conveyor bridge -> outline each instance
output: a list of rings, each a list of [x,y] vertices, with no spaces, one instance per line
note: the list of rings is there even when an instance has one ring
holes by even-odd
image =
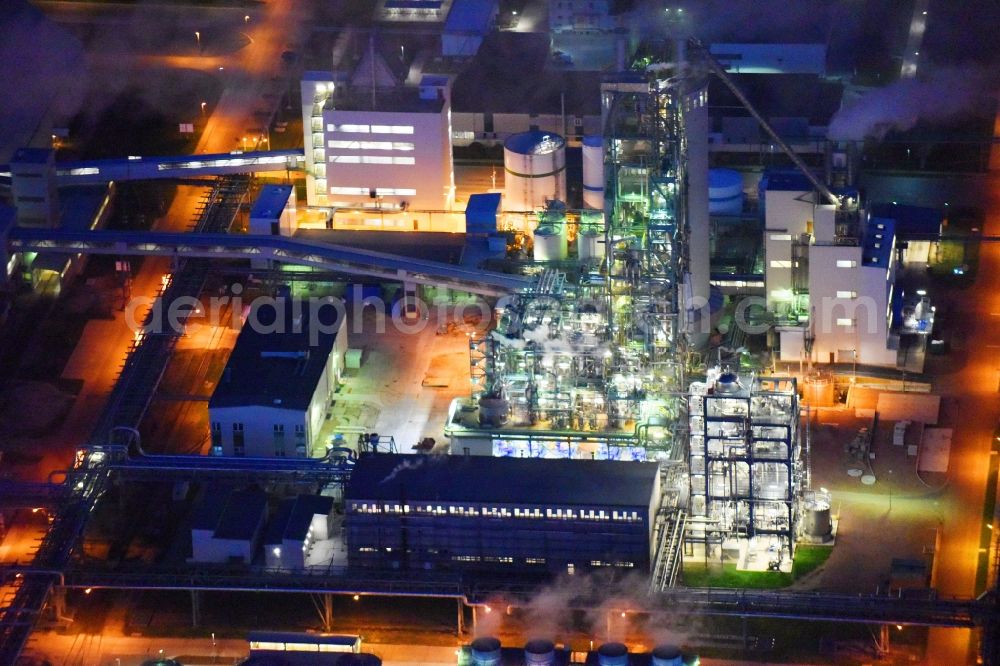
[[[9,253],[34,251],[48,253],[126,255],[155,255],[181,258],[232,259],[253,259],[305,266],[352,275],[362,275],[405,283],[422,284],[446,287],[460,291],[496,297],[528,288],[534,283],[533,279],[522,276],[469,269],[440,262],[421,260],[315,241],[307,241],[282,236],[215,233],[178,233],[103,231],[74,231],[13,226],[6,230],[0,229],[0,240]]]

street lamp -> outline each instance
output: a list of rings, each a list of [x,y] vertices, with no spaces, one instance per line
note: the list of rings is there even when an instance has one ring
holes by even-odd
[[[250,18],[250,16],[249,15],[245,15],[244,18],[245,24],[249,22]]]
[[[199,51],[201,50],[200,31],[195,31],[196,40]]]
[[[204,116],[206,112],[206,104],[208,104],[204,101],[200,102],[200,107],[202,115]]]

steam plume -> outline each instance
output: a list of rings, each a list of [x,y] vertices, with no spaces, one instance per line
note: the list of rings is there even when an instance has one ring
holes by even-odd
[[[967,67],[963,68],[941,68],[928,71],[922,78],[902,79],[888,86],[873,90],[842,107],[831,120],[828,132],[830,138],[836,140],[861,140],[871,137],[880,139],[891,131],[905,131],[912,128],[920,121],[944,121],[993,112],[997,82],[997,75],[986,68]]]

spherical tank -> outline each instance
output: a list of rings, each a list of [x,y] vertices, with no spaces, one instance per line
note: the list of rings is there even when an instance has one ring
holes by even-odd
[[[605,179],[603,159],[603,141],[601,136],[593,135],[586,135],[582,141],[583,193],[583,203],[585,208],[604,209],[604,193]]]
[[[710,214],[727,215],[739,215],[742,211],[744,195],[742,177],[740,173],[734,170],[721,168],[710,169],[708,176],[709,198],[709,210]]]
[[[565,200],[566,190],[565,159],[565,139],[557,134],[535,130],[510,136],[504,143],[505,197],[504,209],[508,211],[529,211],[544,207],[547,200]]]

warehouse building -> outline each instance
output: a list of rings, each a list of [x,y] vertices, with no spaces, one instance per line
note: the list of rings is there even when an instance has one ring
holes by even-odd
[[[507,572],[570,573],[604,567],[649,571],[651,556],[651,532],[660,502],[660,484],[657,464],[614,461],[371,454],[358,459],[345,495],[346,526],[350,565],[394,569],[471,569]]]
[[[234,491],[227,488],[214,488],[207,490],[194,509],[191,522],[192,552],[191,562],[208,563],[224,563],[236,561],[248,564],[252,562],[262,534],[267,514],[267,496],[262,490],[255,488]]]
[[[212,454],[220,455],[268,457],[307,456],[319,443],[319,433],[343,368],[347,342],[343,319],[333,307],[323,307],[314,314],[306,304],[288,299],[279,299],[273,304],[264,304],[251,310],[209,403]]]

